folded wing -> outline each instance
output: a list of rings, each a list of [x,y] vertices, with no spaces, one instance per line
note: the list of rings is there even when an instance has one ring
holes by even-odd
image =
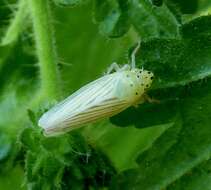
[[[80,89],[63,101],[44,114],[39,121],[39,126],[45,129],[46,134],[51,134],[49,133],[68,131],[84,124],[88,123],[104,118],[109,117],[118,113],[125,109],[129,106],[127,101],[121,100],[115,96],[115,89],[119,79],[118,74],[113,74],[107,75],[99,79],[92,82]]]

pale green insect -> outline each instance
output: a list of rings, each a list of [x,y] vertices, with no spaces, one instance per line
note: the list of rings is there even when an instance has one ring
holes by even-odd
[[[77,128],[95,121],[115,115],[129,107],[135,105],[145,102],[145,92],[151,85],[153,77],[153,73],[149,71],[135,68],[135,55],[139,47],[139,44],[133,52],[131,58],[131,67],[127,64],[121,68],[114,62],[108,70],[107,74],[96,80],[86,85],[58,104],[51,109],[47,112],[43,114],[39,121],[38,125],[44,129],[45,135],[54,136]],[[116,72],[111,73],[114,69]]]

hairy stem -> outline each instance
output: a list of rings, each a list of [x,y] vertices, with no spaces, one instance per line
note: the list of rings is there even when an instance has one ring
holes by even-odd
[[[5,35],[2,39],[1,43],[3,44],[1,45],[5,45],[16,42],[16,39],[17,41],[19,35],[23,29],[24,27],[24,19],[25,19],[28,12],[27,5],[27,4],[26,0],[19,0],[18,6],[18,10],[15,13],[15,17],[12,19],[10,24],[7,30]]]
[[[34,29],[35,40],[38,59],[40,68],[41,88],[41,94],[51,99],[55,99],[58,97],[59,93],[58,77],[57,64],[57,56],[55,51],[54,42],[53,31],[53,27],[51,24],[51,16],[50,12],[49,1],[47,0],[28,0],[30,10]]]

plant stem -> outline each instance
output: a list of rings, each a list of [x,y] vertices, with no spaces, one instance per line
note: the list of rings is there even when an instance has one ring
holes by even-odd
[[[5,45],[16,42],[16,39],[17,41],[19,35],[23,29],[24,24],[24,20],[28,12],[27,8],[27,4],[26,0],[19,0],[18,6],[18,10],[16,11],[15,16],[11,21],[11,22],[7,30],[5,35],[2,39],[1,44],[4,45]]]
[[[59,93],[58,77],[57,64],[57,56],[55,51],[53,33],[53,28],[51,24],[51,16],[50,12],[49,1],[47,0],[28,0],[30,10],[34,29],[35,40],[38,59],[40,68],[41,88],[41,93],[45,96],[49,98],[55,99],[58,97]]]

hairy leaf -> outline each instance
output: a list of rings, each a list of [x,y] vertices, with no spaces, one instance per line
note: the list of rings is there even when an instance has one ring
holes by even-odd
[[[200,22],[194,20],[187,24],[181,27],[183,38],[179,40],[175,39],[167,39],[169,40],[161,39],[156,39],[143,43],[137,58],[139,65],[145,68],[153,71],[156,77],[154,84],[154,88],[160,88],[173,87],[179,85],[184,85],[197,80],[210,76],[211,63],[210,61],[211,37],[208,32],[209,23],[208,25],[207,21],[209,20],[209,16],[207,17],[202,17]],[[194,32],[191,33],[192,37],[189,35],[185,35],[193,28],[193,24],[195,28],[200,28],[200,31],[197,32],[197,37]],[[205,26],[204,28],[200,27],[201,22],[206,22]]]
[[[209,103],[211,98],[210,79],[207,82],[195,84],[193,88],[187,90],[186,94],[180,106],[180,115],[174,127],[169,129],[159,138],[157,140],[151,148],[139,156],[138,162],[139,164],[139,169],[129,170],[119,177],[124,179],[121,184],[124,190],[125,185],[128,181],[128,185],[125,189],[132,186],[136,189],[144,188],[145,189],[161,189],[169,185],[205,160],[209,159],[211,152],[210,127],[211,117],[210,118],[211,108]],[[131,180],[132,177],[136,179]]]
[[[211,47],[211,37],[208,32],[207,27],[197,36],[186,38],[187,35],[183,35],[183,39],[177,40],[156,39],[145,42],[141,44],[140,52],[137,57],[137,64],[144,68],[154,72],[155,78],[152,88],[151,96],[161,101],[158,103],[141,105],[137,108],[129,108],[111,119],[111,122],[120,126],[125,126],[134,125],[138,128],[149,127],[166,123],[173,122],[177,114],[179,101],[183,99],[186,87],[183,86],[195,81],[211,76],[211,59],[210,55]],[[193,24],[194,23],[199,24],[200,23],[194,20],[187,24],[185,24],[182,28],[183,33],[191,29]],[[207,21],[208,17],[204,17],[199,20]],[[178,86],[182,84],[182,88]],[[130,118],[126,116],[130,114]]]

